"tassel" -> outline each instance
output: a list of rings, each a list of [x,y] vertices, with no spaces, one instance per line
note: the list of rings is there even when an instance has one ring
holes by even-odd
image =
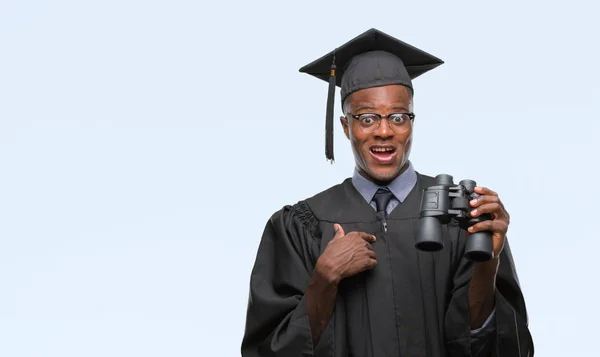
[[[325,151],[326,157],[332,164],[334,161],[334,154],[333,143],[334,139],[333,130],[333,124],[334,104],[336,84],[336,68],[335,63],[333,63],[331,69],[329,80],[327,103],[326,114],[326,130]],[[335,56],[333,61],[335,62]]]

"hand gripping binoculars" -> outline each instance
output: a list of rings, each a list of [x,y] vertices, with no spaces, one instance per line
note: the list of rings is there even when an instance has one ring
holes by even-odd
[[[425,189],[421,198],[420,228],[415,240],[415,247],[421,251],[434,252],[443,249],[444,245],[442,231],[442,224],[448,224],[453,218],[457,221],[460,228],[465,230],[475,224],[493,218],[488,214],[483,214],[477,217],[471,217],[470,212],[473,208],[468,203],[479,195],[473,191],[477,182],[467,179],[460,181],[458,185],[454,185],[452,175],[442,174],[435,177],[436,184]],[[467,241],[464,255],[466,259],[477,262],[482,262],[491,259],[493,255],[493,247],[492,234],[489,230],[469,234]]]

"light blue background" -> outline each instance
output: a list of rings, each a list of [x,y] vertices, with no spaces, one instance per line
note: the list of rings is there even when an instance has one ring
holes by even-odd
[[[274,211],[339,182],[352,174],[353,160],[348,143],[336,125],[336,164],[330,165],[324,159],[324,123],[326,84],[296,71],[302,66],[369,28],[376,27],[444,59],[446,64],[416,80],[415,137],[411,158],[417,170],[427,174],[450,173],[457,179],[470,178],[499,192],[512,217],[509,234],[527,304],[538,356],[590,355],[597,351],[599,309],[598,304],[598,155],[600,151],[598,41],[597,7],[593,1],[441,1],[435,2],[379,1],[293,2],[105,1],[0,1],[0,356],[237,356],[243,332],[249,275],[264,225]]]

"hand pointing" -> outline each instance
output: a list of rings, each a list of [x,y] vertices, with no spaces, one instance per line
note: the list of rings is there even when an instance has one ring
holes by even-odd
[[[335,237],[329,242],[323,253],[317,261],[316,268],[323,277],[329,282],[337,285],[343,279],[355,275],[366,270],[372,269],[377,265],[376,256],[371,244],[376,241],[376,237],[370,234],[363,232],[351,232],[346,235],[341,225],[334,224]]]

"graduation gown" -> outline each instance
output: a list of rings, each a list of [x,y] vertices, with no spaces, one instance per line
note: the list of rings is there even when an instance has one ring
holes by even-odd
[[[435,183],[434,178],[417,173],[417,183],[404,202],[396,207],[387,218],[387,232],[373,209],[354,187],[350,179],[312,197],[276,212],[267,223],[258,250],[251,276],[245,331],[242,343],[242,357],[270,356],[361,357],[420,357],[493,355],[503,357],[533,356],[533,342],[529,331],[526,308],[508,243],[501,254],[496,286],[495,307],[495,331],[486,337],[492,340],[487,351],[481,351],[471,333],[468,303],[468,290],[474,264],[464,258],[465,232],[454,224],[443,225],[445,248],[438,252],[420,252],[414,246],[414,238],[418,229],[421,194],[424,188]],[[335,234],[332,226],[336,223],[341,224],[345,232],[362,231],[375,235],[378,239],[372,245],[377,257],[377,265],[374,269],[343,280],[339,284],[333,313],[326,328],[317,343],[313,345],[304,294],[317,260]]]

